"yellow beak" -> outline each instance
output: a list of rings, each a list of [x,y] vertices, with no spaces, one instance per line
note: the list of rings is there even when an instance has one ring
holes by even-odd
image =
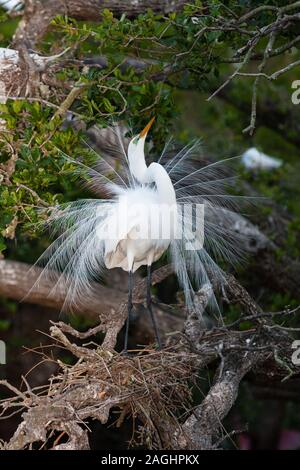
[[[146,136],[150,129],[155,119],[155,117],[153,117],[145,127],[140,133],[140,138],[142,138],[142,137]]]

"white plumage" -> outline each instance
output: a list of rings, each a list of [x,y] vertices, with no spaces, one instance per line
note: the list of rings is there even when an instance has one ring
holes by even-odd
[[[104,258],[105,266],[109,269],[116,267],[120,267],[126,271],[130,271],[135,272],[141,265],[150,265],[157,260],[169,246],[170,240],[159,238],[159,221],[161,218],[159,213],[160,205],[160,199],[159,194],[156,190],[145,187],[139,187],[126,191],[119,196],[118,200],[108,216],[105,223],[99,225],[97,232],[98,238],[104,240]],[[142,204],[136,202],[142,200]],[[164,215],[162,209],[160,214]],[[153,211],[157,207],[157,212]]]
[[[233,229],[228,229],[228,221],[235,220],[233,213],[239,205],[240,197],[226,194],[226,186],[235,184],[235,177],[229,176],[227,170],[230,160],[213,162],[202,167],[198,157],[201,143],[195,142],[186,146],[170,158],[166,147],[158,161],[147,166],[144,151],[145,140],[153,119],[144,130],[130,141],[127,153],[120,139],[119,152],[122,156],[122,167],[118,172],[113,162],[99,159],[99,164],[94,168],[89,168],[66,155],[67,159],[77,164],[80,171],[88,174],[91,188],[97,192],[104,189],[110,193],[110,199],[89,199],[72,202],[54,209],[47,223],[59,236],[40,258],[46,269],[42,275],[59,270],[70,284],[64,307],[67,311],[75,304],[80,307],[81,301],[87,298],[97,279],[102,276],[106,268],[121,267],[130,274],[143,265],[147,265],[150,276],[150,265],[168,251],[180,284],[184,291],[188,307],[192,308],[194,292],[205,284],[211,286],[212,275],[221,285],[225,277],[219,262],[234,264],[242,257],[244,241]],[[204,209],[204,220],[203,233],[194,233],[192,212],[185,214],[184,204],[194,205],[201,204]],[[219,308],[212,289],[210,307]],[[130,279],[129,288],[129,314],[131,309],[131,293],[132,285]],[[149,311],[151,308],[149,291],[147,296]],[[228,220],[225,226],[224,217]]]
[[[250,170],[271,170],[279,168],[282,164],[282,160],[278,159],[279,158],[272,157],[258,150],[254,147],[250,147],[242,156],[242,162],[245,167]]]

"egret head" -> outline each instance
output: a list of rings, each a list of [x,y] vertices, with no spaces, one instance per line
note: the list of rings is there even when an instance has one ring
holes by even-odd
[[[153,123],[155,118],[153,117],[141,132],[137,135],[132,138],[129,144],[128,149],[128,155],[129,165],[131,172],[136,179],[141,182],[143,181],[143,175],[147,168],[145,160],[144,147],[145,141],[148,133]]]

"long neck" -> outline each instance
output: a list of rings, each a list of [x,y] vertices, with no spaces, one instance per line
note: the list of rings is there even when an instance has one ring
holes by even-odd
[[[150,164],[146,171],[145,177],[148,181],[146,182],[155,182],[159,196],[161,201],[167,204],[171,205],[176,204],[176,196],[174,188],[170,178],[168,174],[164,168],[159,164],[154,162]]]
[[[137,144],[134,144],[133,149],[128,148],[128,155],[130,171],[134,178],[142,184],[155,183],[161,201],[167,204],[172,205],[176,203],[176,197],[174,188],[170,178],[167,172],[160,164],[153,162],[147,168],[144,152],[144,144],[145,138],[140,138]]]

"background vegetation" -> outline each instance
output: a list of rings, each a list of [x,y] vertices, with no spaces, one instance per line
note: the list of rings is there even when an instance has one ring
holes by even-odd
[[[240,155],[251,146],[282,160],[282,167],[271,170],[248,170],[240,163],[241,182],[236,190],[247,194],[267,197],[248,216],[276,245],[271,260],[258,251],[234,274],[265,312],[276,312],[299,305],[299,289],[295,275],[284,271],[291,267],[288,260],[298,263],[300,215],[299,106],[291,102],[293,81],[300,79],[298,41],[300,2],[270,0],[262,3],[255,0],[188,2],[176,11],[154,11],[146,8],[141,12],[112,11],[99,7],[95,21],[59,14],[50,19],[50,27],[34,38],[30,29],[21,40],[17,27],[24,11],[10,13],[1,8],[0,37],[1,47],[16,49],[26,65],[27,81],[15,83],[0,106],[2,129],[0,137],[0,250],[2,258],[32,264],[49,243],[49,234],[41,233],[39,222],[47,218],[47,209],[59,203],[90,195],[71,173],[75,166],[64,158],[64,153],[89,164],[95,160],[95,152],[85,144],[88,129],[122,123],[136,134],[154,115],[156,119],[151,137],[150,156],[155,159],[171,135],[181,145],[196,137],[203,139],[204,157],[220,159]],[[236,447],[276,448],[280,445],[293,446],[286,434],[300,428],[300,413],[297,374],[283,386],[280,380],[274,386],[252,371],[240,389],[239,399],[224,424],[226,430],[243,430],[242,434],[225,440],[222,445]],[[57,319],[58,312],[47,307],[18,303],[12,295],[0,297],[0,335],[8,344],[8,364],[0,369],[0,374],[19,386],[21,376],[38,361],[34,353],[22,354],[22,345],[32,349],[42,341],[35,329],[47,331],[49,319]],[[92,438],[95,446],[124,448],[131,432],[130,420],[119,432],[99,426]],[[177,285],[171,277],[153,290],[159,300],[176,299]],[[36,369],[29,377],[34,385],[43,383],[56,369],[53,364]],[[215,369],[214,364],[202,372],[201,393],[195,389],[194,403],[200,402]],[[44,57],[55,57],[39,70],[33,67],[27,55],[33,51]],[[16,428],[16,419],[0,423],[2,437],[7,440]],[[239,318],[240,310],[234,305],[224,306],[225,321],[229,323]],[[72,324],[82,330],[95,323],[79,314],[71,319]],[[298,315],[291,315],[284,325],[295,328],[300,327]],[[106,284],[118,283],[117,279],[107,278]],[[300,448],[299,433],[292,435]],[[295,331],[290,333],[295,339],[299,333]],[[281,23],[286,16],[296,16]],[[98,143],[95,138],[91,143],[97,147]],[[225,83],[216,95],[211,96]],[[243,323],[245,329],[252,325]]]

